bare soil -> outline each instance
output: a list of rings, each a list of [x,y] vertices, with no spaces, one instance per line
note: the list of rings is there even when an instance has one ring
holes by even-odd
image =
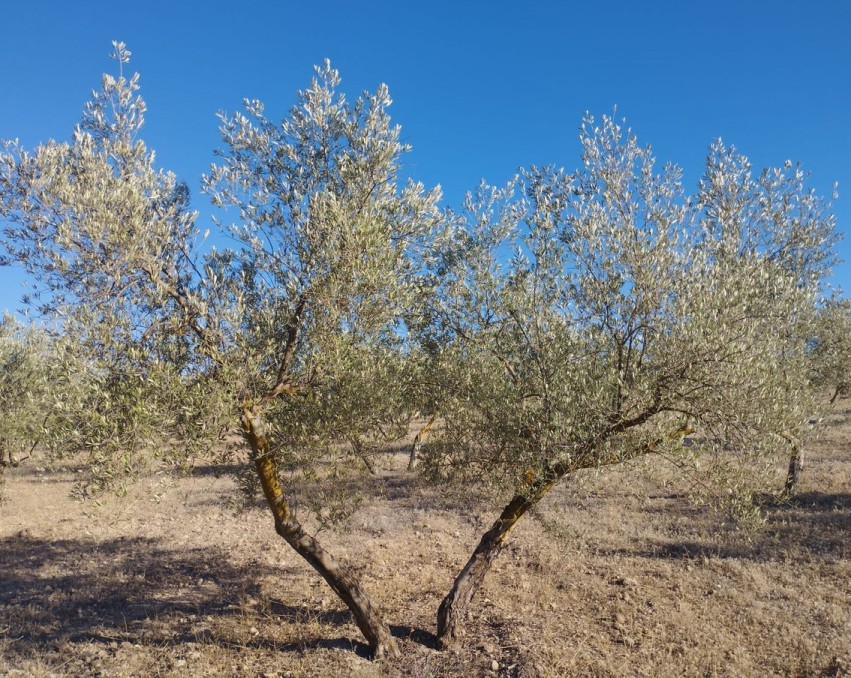
[[[134,485],[128,497],[107,496],[80,504],[70,498],[70,489],[86,472],[73,463],[43,468],[31,463],[5,473],[6,503],[0,505],[0,674],[12,676],[727,676],[851,676],[851,423],[838,416],[808,452],[802,487],[793,500],[771,507],[764,527],[748,531],[722,514],[688,503],[685,484],[643,464],[564,484],[518,527],[474,603],[464,648],[456,653],[433,650],[437,606],[499,508],[471,491],[462,496],[444,497],[407,472],[405,450],[388,450],[377,474],[362,481],[363,505],[346,528],[319,534],[328,550],[354,564],[398,637],[404,657],[396,662],[372,662],[350,615],[322,580],[274,534],[270,514],[261,507],[237,513],[227,506],[235,488],[227,468],[201,467],[182,477],[154,474]]]

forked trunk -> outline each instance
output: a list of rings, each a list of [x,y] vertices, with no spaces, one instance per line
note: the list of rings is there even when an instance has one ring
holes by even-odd
[[[547,478],[532,482],[528,493],[520,493],[514,496],[493,525],[484,535],[468,562],[455,580],[452,588],[439,606],[437,624],[437,642],[440,649],[447,649],[456,645],[463,634],[463,628],[470,602],[479,589],[494,560],[501,551],[511,531],[524,514],[544,497],[560,479],[561,474],[552,474]]]
[[[277,533],[320,574],[351,611],[358,626],[372,649],[375,658],[399,656],[397,645],[379,610],[375,607],[352,571],[323,549],[317,541],[307,533],[293,515],[279,481],[275,460],[269,453],[267,440],[263,432],[263,422],[259,415],[246,411],[242,418],[243,432],[252,450],[255,466],[267,502],[273,514]]]

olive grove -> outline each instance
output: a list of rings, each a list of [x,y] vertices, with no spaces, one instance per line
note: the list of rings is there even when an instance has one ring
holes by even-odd
[[[812,380],[817,387],[825,390],[830,396],[830,405],[835,404],[838,400],[851,397],[851,302],[844,298],[835,297],[830,299],[818,309],[812,332],[810,350],[812,365]]]
[[[222,214],[215,228],[235,244],[225,250],[207,246],[197,227],[186,184],[155,166],[154,155],[139,137],[145,111],[137,75],[124,76],[130,53],[115,42],[118,76],[105,75],[68,142],[48,142],[29,152],[11,140],[0,151],[0,222],[6,260],[24,265],[34,284],[28,303],[57,337],[44,387],[28,406],[51,455],[88,453],[96,484],[107,488],[136,473],[153,451],[179,465],[223,449],[222,431],[239,431],[242,443],[229,457],[242,463],[241,485],[264,496],[279,535],[322,576],[349,609],[377,657],[396,655],[396,641],[351,567],[340,562],[304,529],[291,500],[298,478],[339,477],[373,468],[373,454],[404,434],[417,414],[428,418],[412,450],[410,467],[441,484],[478,483],[508,501],[443,600],[438,613],[438,643],[447,648],[460,640],[468,607],[512,529],[564,477],[578,470],[617,464],[653,453],[687,466],[697,453],[681,443],[687,435],[698,441],[711,475],[746,497],[774,468],[784,440],[799,440],[815,404],[812,331],[822,281],[833,263],[835,224],[828,205],[806,187],[805,173],[790,164],[754,176],[746,158],[720,142],[712,144],[703,178],[693,196],[684,191],[678,167],[657,167],[652,153],[612,119],[586,120],[581,131],[582,165],[577,172],[530,167],[502,189],[481,184],[457,215],[440,209],[440,192],[401,178],[405,146],[386,112],[391,102],[385,85],[350,102],[338,92],[339,74],[326,62],[285,119],[272,122],[259,101],[246,100],[240,113],[221,115],[222,146],[202,188]],[[313,508],[321,522],[352,513],[355,497],[319,496]]]

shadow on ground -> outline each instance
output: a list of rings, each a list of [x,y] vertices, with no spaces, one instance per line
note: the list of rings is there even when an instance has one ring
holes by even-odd
[[[68,643],[101,643],[124,642],[164,645],[177,645],[189,642],[208,642],[300,652],[313,648],[350,649],[364,656],[369,652],[366,645],[347,637],[329,638],[316,631],[313,638],[302,635],[299,642],[281,642],[265,632],[263,621],[302,623],[309,621],[327,627],[340,628],[352,623],[348,611],[326,611],[261,600],[260,579],[265,576],[285,578],[296,575],[294,567],[271,568],[258,565],[233,566],[226,552],[215,548],[166,549],[154,538],[122,538],[101,542],[82,540],[47,540],[31,537],[26,531],[0,541],[0,636],[8,659],[27,656],[37,649],[57,649]],[[215,627],[240,630],[239,637],[225,638]],[[252,624],[260,628],[253,637],[247,634]],[[228,618],[232,618],[232,625],[221,625]]]
[[[804,492],[780,502],[766,503],[766,524],[753,530],[742,530],[733,522],[722,528],[719,519],[715,539],[685,541],[674,539],[658,540],[650,544],[637,542],[634,548],[615,549],[618,554],[652,558],[688,559],[706,556],[764,561],[779,558],[834,558],[842,560],[851,559],[851,493]],[[674,496],[660,498],[673,499],[682,505],[675,509],[670,503],[645,507],[643,511],[650,513],[669,512],[676,510],[689,511],[699,520],[700,509],[688,505],[687,500]]]

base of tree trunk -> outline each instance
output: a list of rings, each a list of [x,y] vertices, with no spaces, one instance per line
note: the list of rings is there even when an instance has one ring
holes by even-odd
[[[436,417],[434,414],[426,424],[416,435],[413,441],[410,452],[408,466],[408,471],[412,471],[416,468],[418,464],[423,441],[431,428],[434,424]]]
[[[542,483],[529,495],[516,495],[503,510],[500,516],[493,525],[484,535],[468,562],[455,580],[452,588],[439,606],[437,622],[437,644],[439,649],[449,649],[457,646],[464,634],[464,626],[469,606],[474,596],[481,586],[495,559],[501,551],[510,532],[523,515],[533,506],[551,489],[553,481]]]
[[[375,607],[352,571],[339,562],[318,543],[315,538],[308,534],[293,515],[278,478],[277,467],[273,457],[268,452],[268,444],[262,432],[262,419],[251,413],[244,413],[243,418],[243,430],[255,457],[254,464],[267,502],[273,514],[277,533],[320,574],[353,614],[356,623],[369,644],[376,659],[387,657],[394,658],[399,656],[398,646],[379,610]]]
[[[794,494],[799,484],[804,465],[803,452],[796,444],[791,455],[784,488],[784,494],[789,495]]]

